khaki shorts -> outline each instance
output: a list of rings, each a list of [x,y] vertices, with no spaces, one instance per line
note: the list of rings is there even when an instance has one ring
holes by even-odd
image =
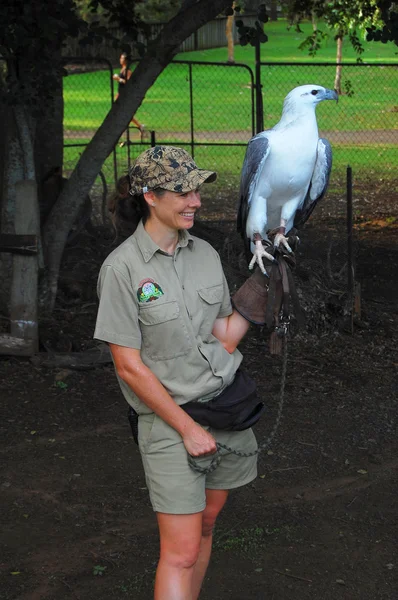
[[[175,514],[190,514],[203,511],[206,505],[205,489],[214,489],[229,490],[245,485],[257,477],[257,455],[245,458],[229,453],[223,454],[221,462],[212,473],[204,475],[192,469],[188,463],[186,450],[180,435],[155,414],[139,416],[139,445],[151,501],[154,511]],[[244,452],[251,452],[257,449],[257,443],[252,429],[236,432],[215,430],[205,427],[218,442]],[[201,467],[207,467],[211,462],[212,456],[195,459]]]

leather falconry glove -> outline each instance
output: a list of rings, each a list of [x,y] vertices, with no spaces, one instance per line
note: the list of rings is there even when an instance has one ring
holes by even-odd
[[[277,262],[271,264],[270,271],[270,278],[263,274],[258,266],[253,275],[247,279],[244,283],[231,298],[233,307],[246,319],[252,323],[258,325],[267,325],[269,328],[278,323],[284,295],[281,272]],[[288,253],[276,251],[277,260],[283,258],[292,270],[295,266],[294,253]],[[268,248],[267,251],[273,253]]]
[[[269,294],[269,278],[261,272],[260,268],[256,268],[254,274],[250,276],[231,298],[233,307],[247,320],[256,325],[264,325],[266,321],[266,317]],[[279,313],[282,297],[282,288],[280,280],[277,288],[277,292],[275,300],[276,314]]]

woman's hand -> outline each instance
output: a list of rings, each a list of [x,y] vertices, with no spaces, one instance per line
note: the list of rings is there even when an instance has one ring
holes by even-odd
[[[217,450],[216,441],[212,435],[195,422],[188,427],[182,436],[184,445],[188,453],[192,456],[196,457],[210,454],[214,454]]]

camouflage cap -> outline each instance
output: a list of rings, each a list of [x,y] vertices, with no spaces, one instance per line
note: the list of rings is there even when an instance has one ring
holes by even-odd
[[[155,146],[142,153],[134,162],[131,167],[129,174],[130,178],[130,194],[133,195],[141,194],[157,188],[161,188],[179,193],[185,193],[196,189],[205,182],[214,182],[217,176],[215,172],[199,169],[191,157],[184,149],[170,146]]]

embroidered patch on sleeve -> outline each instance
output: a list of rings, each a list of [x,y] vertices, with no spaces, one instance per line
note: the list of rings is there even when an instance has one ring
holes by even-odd
[[[164,294],[164,293],[159,284],[158,284],[152,279],[148,278],[141,281],[138,288],[137,293],[138,301],[142,303],[149,302],[157,299]]]

